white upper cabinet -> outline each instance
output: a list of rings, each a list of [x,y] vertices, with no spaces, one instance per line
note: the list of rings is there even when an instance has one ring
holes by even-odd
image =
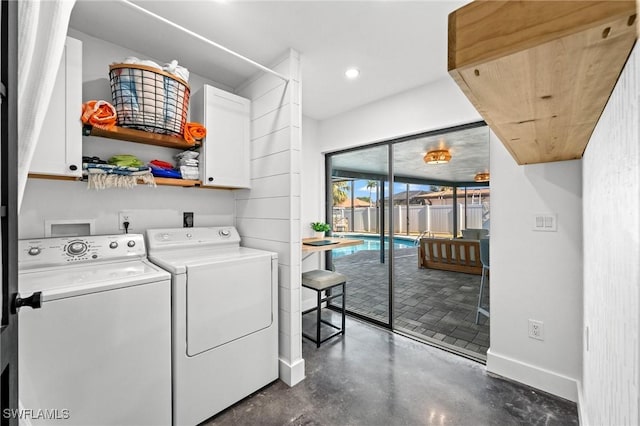
[[[249,100],[205,84],[202,89],[195,94],[191,101],[191,120],[203,124],[207,130],[207,135],[203,143],[200,158],[200,176],[203,186],[233,188],[250,188],[250,112],[251,104]]]
[[[30,173],[59,176],[82,177],[82,125],[81,121],[82,89],[82,43],[78,40],[67,37],[66,43],[60,65],[57,71],[56,81],[43,125],[30,167]]]

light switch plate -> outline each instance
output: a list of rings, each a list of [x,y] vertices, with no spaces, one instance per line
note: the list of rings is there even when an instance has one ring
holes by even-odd
[[[533,231],[552,232],[557,232],[557,214],[553,213],[537,213],[533,215]]]

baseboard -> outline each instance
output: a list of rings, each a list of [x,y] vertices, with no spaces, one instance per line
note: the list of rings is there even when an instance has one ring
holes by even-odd
[[[584,426],[588,426],[588,423],[586,409],[586,405],[584,399],[582,384],[580,381],[577,381],[577,387],[578,399],[577,403],[578,411],[579,425]]]
[[[487,372],[513,380],[543,391],[574,402],[578,402],[578,383],[575,379],[510,358],[493,352],[489,349],[487,353],[487,361],[486,368]]]
[[[291,364],[282,359],[279,359],[279,378],[286,384],[291,387],[295,385],[305,379],[305,363],[303,358]]]

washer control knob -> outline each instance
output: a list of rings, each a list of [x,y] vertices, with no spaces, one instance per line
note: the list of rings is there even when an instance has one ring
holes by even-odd
[[[67,252],[72,255],[78,255],[84,253],[87,249],[87,245],[83,242],[75,241],[77,242],[72,242],[67,248]]]
[[[116,249],[118,247],[118,243],[115,241],[114,241],[110,243],[109,246],[112,249]]]
[[[41,253],[41,249],[38,247],[30,247],[28,251],[28,254],[33,256],[37,255]]]
[[[131,240],[127,242],[127,246],[131,248],[132,248],[136,245],[135,241]]]
[[[186,236],[187,238],[191,239],[192,238],[192,234],[191,233],[187,233]]]
[[[229,235],[231,234],[229,229],[222,229],[219,231],[219,235],[226,238],[227,237],[231,236]]]
[[[161,234],[161,236],[160,236],[162,240],[167,241],[165,240],[169,240],[170,236],[168,233],[163,233],[165,234]]]

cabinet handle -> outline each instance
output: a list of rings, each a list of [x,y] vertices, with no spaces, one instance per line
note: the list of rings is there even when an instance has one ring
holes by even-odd
[[[73,164],[69,166],[69,169],[73,171],[77,170],[77,166]]]
[[[208,180],[210,182],[211,182],[215,179],[213,177],[209,177]]]

